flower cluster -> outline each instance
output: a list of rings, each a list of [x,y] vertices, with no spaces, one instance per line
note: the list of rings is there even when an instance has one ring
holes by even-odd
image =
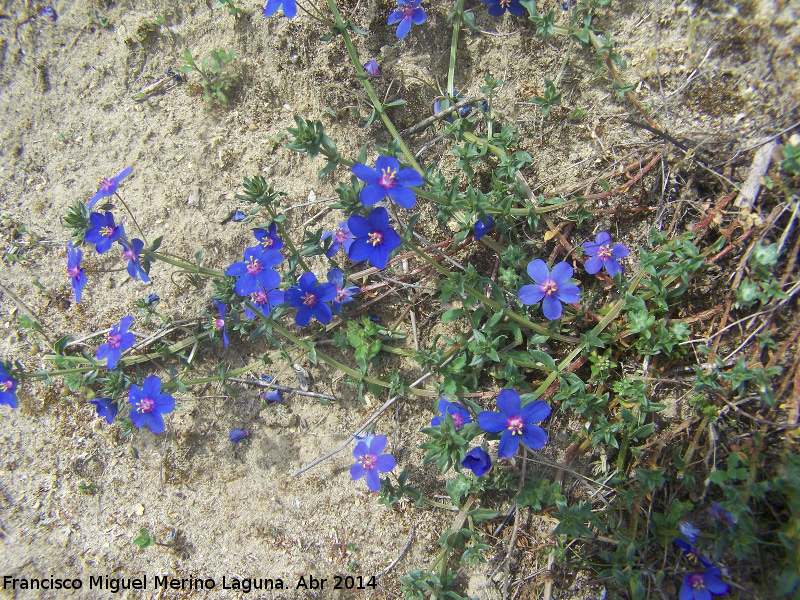
[[[523,286],[516,294],[524,305],[532,305],[541,301],[544,316],[550,320],[559,319],[563,313],[562,304],[571,304],[579,301],[580,291],[578,286],[569,282],[574,273],[573,267],[565,262],[557,263],[550,271],[543,260],[535,259],[528,264],[527,273],[535,283]],[[585,242],[582,247],[590,257],[584,265],[588,273],[595,274],[604,268],[612,277],[623,270],[617,259],[627,257],[630,251],[622,244],[612,245],[610,235],[606,232],[602,232],[596,236],[595,242]]]
[[[272,268],[282,262],[283,256],[278,250],[262,248],[260,245],[248,248],[244,251],[244,261],[237,262],[230,265],[226,271],[226,275],[238,278],[233,289],[239,296],[246,297],[256,293],[260,290],[268,291],[277,287],[280,283],[280,275]]]
[[[729,585],[720,579],[721,570],[715,566],[714,562],[705,557],[697,548],[696,543],[701,531],[690,523],[683,522],[679,524],[679,529],[686,540],[679,538],[673,539],[673,543],[682,550],[682,554],[694,565],[701,565],[704,570],[697,572],[690,572],[683,577],[681,589],[679,595],[680,600],[711,600],[713,595],[724,595],[729,591]],[[714,502],[707,512],[716,519],[724,519],[727,514],[733,523],[733,516],[722,509],[718,503]]]

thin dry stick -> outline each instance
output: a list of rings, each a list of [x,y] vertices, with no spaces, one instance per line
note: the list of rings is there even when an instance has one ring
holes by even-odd
[[[396,559],[382,571],[376,577],[382,577],[389,573],[393,568],[403,557],[406,554],[412,543],[416,528],[416,525],[414,525],[408,540],[406,544]]]
[[[333,396],[305,391],[298,389],[278,385],[264,381],[243,379],[230,377],[225,380],[242,384],[268,388],[289,392],[299,395],[310,397],[320,398],[332,401],[337,401],[337,399]]]

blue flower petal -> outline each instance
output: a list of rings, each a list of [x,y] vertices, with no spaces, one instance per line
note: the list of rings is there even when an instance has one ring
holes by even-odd
[[[597,256],[592,256],[588,259],[587,259],[584,265],[585,270],[590,274],[596,274],[602,269],[604,262],[602,259]]]
[[[381,486],[380,481],[380,477],[377,470],[373,468],[367,471],[366,476],[366,481],[368,488],[371,492],[376,492],[380,491]]]
[[[397,174],[399,170],[399,163],[397,159],[393,157],[389,156],[384,156],[382,155],[377,158],[375,170],[380,176],[386,171],[393,172]]]
[[[548,437],[545,431],[540,426],[527,424],[523,427],[522,436],[522,441],[530,448],[534,450],[539,450],[547,443]]]
[[[525,423],[530,423],[541,422],[551,415],[551,407],[544,401],[537,400],[529,403],[522,407],[521,416]]]
[[[347,226],[355,238],[362,238],[368,236],[373,230],[373,226],[367,218],[357,215],[352,215],[347,222]]]
[[[351,480],[355,481],[359,479],[365,475],[367,471],[359,462],[352,464],[350,468]]]
[[[389,191],[396,188],[386,188],[377,184],[369,184],[360,191],[359,198],[363,206],[371,206],[384,199]]]
[[[420,25],[426,21],[426,13],[422,7],[416,9],[412,15],[411,19],[413,24]]]
[[[535,282],[540,284],[549,278],[550,273],[546,263],[540,259],[535,259],[528,264],[527,269],[527,273]]]
[[[491,411],[483,411],[478,416],[478,424],[482,431],[493,433],[498,433],[507,429],[507,417],[499,413]]]
[[[396,466],[396,461],[394,457],[388,454],[383,454],[377,457],[375,468],[378,472],[388,472],[393,470]]]
[[[410,18],[404,17],[398,26],[396,32],[398,39],[404,39],[409,32],[411,27],[412,22]]]
[[[580,288],[575,284],[565,283],[559,285],[555,295],[558,300],[567,304],[571,304],[579,301],[580,297]]]
[[[413,208],[416,203],[416,196],[410,189],[401,185],[396,185],[386,190],[393,201],[402,207],[408,209]]]
[[[563,261],[556,264],[551,271],[550,276],[551,279],[558,284],[562,284],[572,278],[574,271],[573,266]]]
[[[559,319],[562,315],[562,311],[563,311],[561,303],[555,296],[545,296],[542,303],[543,314],[547,319],[552,320]]]
[[[497,401],[497,405],[501,413],[508,418],[522,415],[521,414],[521,400],[519,395],[515,390],[509,389],[504,389],[498,394]]]
[[[420,173],[413,169],[401,169],[395,176],[395,181],[400,185],[406,187],[411,187],[422,186],[424,183],[424,179]]]
[[[506,430],[501,437],[500,443],[498,447],[498,458],[503,459],[509,459],[513,458],[519,448],[520,436],[512,434],[512,431]]]
[[[524,305],[531,305],[541,301],[544,296],[545,295],[541,285],[537,284],[529,284],[524,286],[517,292],[517,296]]]

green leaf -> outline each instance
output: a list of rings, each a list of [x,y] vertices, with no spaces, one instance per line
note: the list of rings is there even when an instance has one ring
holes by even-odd
[[[500,515],[500,511],[485,509],[473,509],[467,513],[467,516],[472,518],[475,522],[479,522],[485,520],[489,520],[495,518]]]

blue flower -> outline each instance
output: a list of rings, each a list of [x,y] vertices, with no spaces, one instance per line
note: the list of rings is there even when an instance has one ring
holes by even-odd
[[[232,429],[229,434],[229,439],[232,443],[237,444],[249,436],[248,431],[241,429]]]
[[[123,243],[122,259],[128,261],[127,268],[128,274],[135,280],[139,277],[143,283],[147,283],[151,280],[139,261],[139,256],[144,246],[144,242],[140,239],[134,238],[129,247]]]
[[[98,184],[100,188],[89,201],[88,206],[89,209],[93,208],[97,201],[101,199],[115,194],[117,191],[119,183],[132,172],[132,167],[126,167],[115,177],[109,179],[105,177],[99,180]]]
[[[295,17],[297,10],[295,0],[268,0],[263,13],[265,17],[270,17],[276,12],[279,7],[281,7],[285,16],[290,19]]]
[[[511,389],[505,389],[498,394],[497,403],[500,413],[489,411],[483,411],[478,416],[478,423],[481,429],[487,432],[496,433],[503,432],[501,438],[498,450],[498,458],[503,459],[511,459],[516,453],[519,446],[520,438],[530,449],[539,450],[547,443],[548,437],[545,431],[534,423],[542,421],[550,415],[552,409],[545,401],[532,401],[522,408],[519,394]]]
[[[114,325],[105,337],[105,342],[101,344],[96,353],[97,360],[102,360],[107,359],[107,368],[111,370],[115,369],[121,356],[121,352],[131,347],[135,342],[135,336],[127,330],[133,322],[133,316],[125,316],[118,325]]]
[[[221,329],[222,333],[223,347],[227,348],[229,341],[226,329],[226,305],[214,299],[214,303],[220,314],[220,316],[212,320],[212,324],[215,329]]]
[[[364,64],[364,69],[367,74],[371,76],[377,76],[380,72],[379,66],[377,62],[373,59]]]
[[[58,16],[56,11],[54,7],[49,5],[42,8],[39,13],[40,17],[48,19],[54,22],[57,20]]]
[[[431,421],[431,427],[439,427],[443,422],[448,413],[452,418],[457,432],[463,425],[473,422],[469,412],[464,406],[459,403],[450,401],[447,397],[443,395],[438,402],[438,408],[440,415],[435,416]]]
[[[402,240],[395,230],[389,226],[389,219],[387,210],[381,206],[372,210],[368,218],[357,215],[351,216],[348,220],[348,227],[355,237],[348,253],[349,258],[354,261],[369,260],[370,264],[379,270],[385,268],[391,252],[401,244]]]
[[[391,25],[399,22],[401,24],[397,27],[396,34],[399,39],[404,39],[410,30],[412,24],[420,25],[426,21],[426,14],[423,8],[418,6],[422,0],[414,0],[410,2],[406,0],[398,0],[398,10],[392,12],[389,16],[387,24]]]
[[[332,308],[325,302],[330,302],[336,296],[336,288],[334,284],[328,282],[317,286],[317,279],[313,273],[304,273],[299,280],[299,286],[294,286],[285,291],[285,300],[293,307],[298,309],[295,319],[297,325],[303,327],[307,326],[313,317],[323,324],[332,321]]]
[[[343,222],[338,224],[334,230],[325,232],[321,237],[322,240],[332,236],[333,240],[326,254],[327,258],[332,258],[338,251],[343,246],[345,253],[349,253],[350,246],[352,245],[354,238],[346,222]]]
[[[85,240],[95,245],[96,250],[100,255],[109,250],[113,242],[124,236],[124,228],[121,223],[118,227],[115,223],[113,214],[109,211],[104,214],[93,212],[90,215],[90,222],[91,226],[85,235]]]
[[[594,242],[584,242],[582,246],[586,253],[590,258],[586,260],[585,265],[586,271],[591,274],[597,274],[603,267],[612,278],[623,270],[617,259],[626,257],[630,254],[628,248],[622,244],[611,245],[611,238],[608,232],[603,231],[597,235]]]
[[[351,167],[351,171],[360,179],[368,184],[361,191],[359,197],[364,206],[371,206],[384,199],[387,195],[396,203],[407,210],[413,208],[416,202],[416,196],[410,187],[423,185],[424,181],[421,175],[415,169],[405,169],[399,170],[399,162],[393,157],[379,156],[376,162],[376,169],[363,164],[356,164]]]
[[[249,304],[253,305],[262,313],[266,316],[269,316],[274,308],[284,302],[284,292],[277,289],[271,290],[267,292],[262,289],[250,295],[249,301],[245,308],[244,314],[247,319],[253,319],[257,314],[250,308]]]
[[[280,389],[274,389],[260,394],[261,399],[266,402],[282,402],[282,394]]]
[[[707,509],[712,518],[716,521],[720,521],[725,524],[727,528],[731,528],[736,522],[735,516],[729,511],[725,511],[721,505],[717,501],[712,501],[711,506]]]
[[[254,230],[253,232],[256,239],[264,249],[280,250],[283,246],[283,241],[276,236],[277,227],[275,222],[272,222],[267,230],[262,228]]]
[[[130,418],[138,429],[146,424],[153,434],[164,433],[165,425],[162,415],[171,412],[175,406],[174,398],[167,394],[160,394],[162,384],[160,378],[156,376],[149,376],[144,381],[141,388],[132,384],[129,391],[129,402],[133,407],[130,412]]]
[[[10,374],[10,367],[7,363],[0,362],[0,405],[4,404],[16,409],[18,405],[17,396],[17,382]]]
[[[258,246],[246,248],[244,255],[244,261],[232,264],[226,271],[227,276],[239,277],[234,288],[237,295],[246,297],[259,291],[259,289],[270,290],[277,287],[280,283],[280,275],[274,270],[270,268],[281,263],[284,257],[278,250],[266,250]]]
[[[692,562],[696,564],[698,562],[707,568],[713,567],[713,562],[702,555],[693,544],[691,544],[686,541],[679,538],[673,539],[673,543],[682,549],[684,555]]]
[[[480,477],[487,473],[492,467],[492,461],[488,454],[480,447],[476,447],[468,452],[461,464],[462,467],[472,470],[477,477]]]
[[[474,227],[474,239],[477,240],[484,236],[485,234],[493,228],[493,218],[488,214],[485,221],[477,221]]]
[[[465,99],[458,97],[458,91],[454,90],[453,89],[452,98],[441,98],[435,101],[433,105],[433,110],[434,114],[438,114],[443,111],[448,109],[452,106],[451,101],[453,101],[457,104],[463,101]],[[461,118],[468,116],[472,110],[472,106],[468,105],[458,108],[458,113]],[[451,123],[455,120],[452,114],[448,114],[444,119]]]
[[[72,242],[69,242],[67,246],[67,267],[66,271],[75,294],[76,302],[80,303],[82,294],[82,288],[86,285],[87,281],[84,270],[80,266],[82,259],[82,251],[74,248]]]
[[[521,16],[527,11],[521,4],[519,0],[482,0],[480,1],[486,4],[490,4],[488,11],[489,14],[493,16],[502,16],[507,11],[516,16]]]
[[[328,270],[327,276],[329,282],[335,285],[336,293],[332,301],[332,308],[337,313],[341,312],[341,304],[355,300],[352,296],[360,291],[359,286],[344,286],[344,278],[341,270],[337,269]]]
[[[244,211],[237,209],[232,216],[231,219],[232,222],[238,222],[242,221],[247,218],[247,214]]]
[[[90,402],[95,405],[98,417],[106,418],[105,419],[110,426],[118,411],[118,407],[114,402],[107,398],[100,398],[96,399],[92,399]]]
[[[679,596],[679,600],[712,600],[712,595],[721,595],[726,594],[729,590],[729,585],[718,578],[721,573],[719,568],[710,568],[698,573],[691,573],[684,576]]]
[[[690,544],[694,544],[697,538],[702,532],[690,523],[682,522],[679,525],[679,529],[686,538]]]
[[[396,466],[396,460],[389,454],[381,454],[387,445],[387,438],[383,435],[377,435],[370,441],[369,445],[364,441],[359,442],[353,449],[353,455],[356,459],[350,470],[352,480],[355,481],[366,475],[366,482],[370,492],[379,492],[381,487],[379,473],[392,471]]]
[[[532,285],[524,285],[517,294],[523,304],[528,305],[534,304],[543,299],[542,306],[544,316],[551,321],[560,318],[562,314],[562,303],[570,304],[578,301],[580,293],[578,286],[567,282],[573,275],[573,268],[566,262],[557,263],[550,272],[545,262],[539,258],[528,264],[527,271],[536,284]]]

